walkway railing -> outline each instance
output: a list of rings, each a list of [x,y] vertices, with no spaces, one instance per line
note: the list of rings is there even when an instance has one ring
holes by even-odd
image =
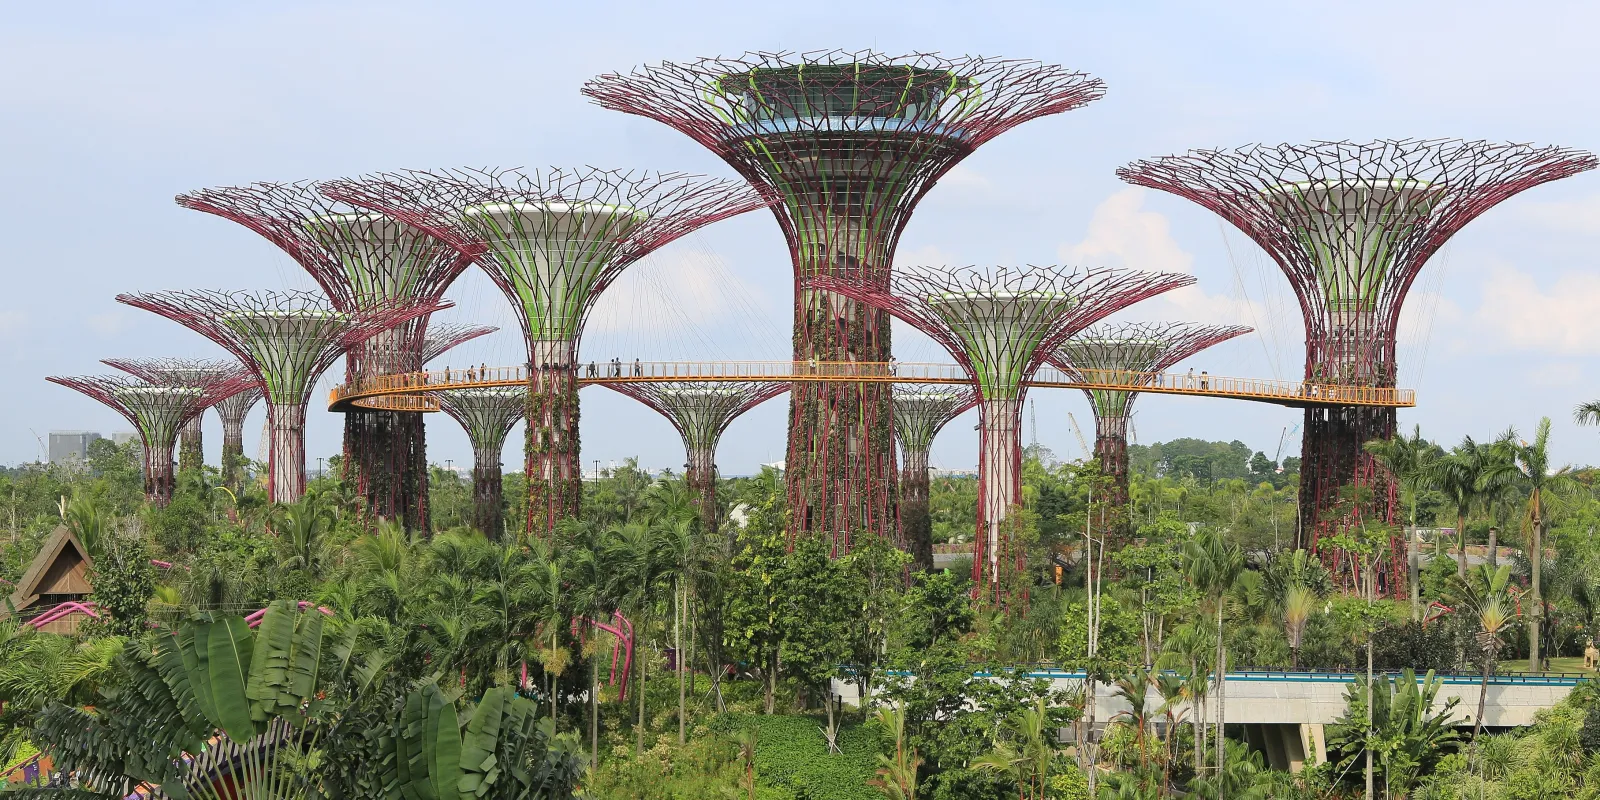
[[[1414,407],[1415,390],[1386,387],[1349,386],[1308,381],[1288,381],[1178,373],[1156,373],[1087,369],[1072,373],[1049,366],[1037,370],[1031,388],[1062,388],[1186,395],[1238,399],[1299,407],[1336,406]],[[724,361],[620,362],[579,363],[574,371],[580,384],[691,381],[853,382],[957,385],[971,383],[964,369],[956,364],[856,362]],[[529,382],[529,368],[483,366],[377,376],[334,388],[329,401],[331,411],[351,406],[406,411],[432,411],[438,408],[437,400],[426,393],[440,389],[519,386]]]

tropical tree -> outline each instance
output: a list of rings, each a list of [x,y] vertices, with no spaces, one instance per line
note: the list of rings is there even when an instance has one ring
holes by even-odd
[[[1186,544],[1184,551],[1185,572],[1195,587],[1205,593],[1214,607],[1216,623],[1216,659],[1214,663],[1218,699],[1216,760],[1219,767],[1223,764],[1224,750],[1222,730],[1225,725],[1225,710],[1226,640],[1224,636],[1224,618],[1227,596],[1239,574],[1244,570],[1244,556],[1241,548],[1227,540],[1220,531],[1208,530]]]
[[[1539,671],[1543,665],[1540,655],[1541,625],[1545,610],[1542,597],[1543,536],[1548,519],[1547,512],[1553,500],[1575,488],[1576,484],[1569,465],[1552,470],[1549,449],[1551,420],[1547,416],[1538,423],[1532,443],[1516,439],[1513,431],[1504,439],[1513,458],[1507,470],[1527,494],[1525,524],[1530,533],[1528,553],[1530,564],[1530,618],[1528,622],[1529,648],[1529,672]]]
[[[1464,580],[1467,574],[1466,545],[1466,523],[1473,506],[1481,496],[1480,484],[1484,468],[1484,454],[1482,448],[1470,437],[1464,437],[1462,442],[1448,453],[1434,459],[1429,466],[1429,481],[1447,495],[1453,503],[1457,512],[1456,533],[1456,569],[1458,579]]]
[[[1420,594],[1417,513],[1420,496],[1432,477],[1431,463],[1435,455],[1435,446],[1421,437],[1418,425],[1410,437],[1398,434],[1387,439],[1376,439],[1365,443],[1364,448],[1387,471],[1409,497],[1410,506],[1407,548],[1408,581],[1412,620],[1420,620],[1422,616]]]
[[[1434,706],[1443,681],[1430,670],[1420,681],[1413,670],[1407,668],[1397,677],[1379,675],[1372,686],[1359,678],[1348,687],[1346,693],[1347,712],[1330,728],[1329,745],[1337,754],[1333,761],[1334,773],[1345,774],[1371,750],[1383,774],[1385,797],[1402,797],[1409,794],[1423,775],[1431,773],[1438,762],[1453,751],[1459,739],[1454,714],[1460,698],[1451,698],[1436,712]],[[1368,722],[1368,697],[1371,703],[1370,726]]]
[[[923,761],[915,747],[908,746],[905,728],[906,715],[902,710],[881,705],[876,711],[878,722],[882,729],[894,732],[894,755],[878,754],[877,777],[868,783],[878,788],[890,800],[916,800],[918,785],[918,770]]]
[[[1502,643],[1500,636],[1517,615],[1507,588],[1510,576],[1510,565],[1494,567],[1484,564],[1471,573],[1468,580],[1458,580],[1453,588],[1454,600],[1459,610],[1464,611],[1475,621],[1479,629],[1477,638],[1482,666],[1479,703],[1474,723],[1474,739],[1481,732],[1489,678],[1494,672],[1495,661]]]
[[[1305,630],[1311,616],[1332,591],[1331,577],[1321,561],[1308,551],[1298,549],[1293,551],[1281,551],[1273,556],[1265,571],[1264,581],[1269,600],[1282,616],[1285,635],[1290,648],[1292,666],[1297,669]]]
[[[1055,756],[1052,716],[1046,704],[1046,699],[1040,696],[1032,708],[1025,708],[1010,717],[996,737],[991,751],[973,760],[972,767],[981,771],[990,771],[1004,774],[1014,779],[1019,787],[1019,800],[1044,800],[1049,789],[1050,767]]]

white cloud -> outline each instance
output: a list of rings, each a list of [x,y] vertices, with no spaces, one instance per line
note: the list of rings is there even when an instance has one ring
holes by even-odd
[[[903,249],[897,250],[894,260],[895,269],[922,267],[955,267],[964,265],[957,261],[955,256],[949,252],[933,245],[926,245],[913,249]]]
[[[1064,245],[1058,249],[1058,255],[1067,264],[1077,266],[1120,266],[1135,269],[1166,272],[1193,272],[1194,256],[1182,249],[1171,236],[1167,218],[1159,212],[1143,210],[1144,190],[1135,186],[1116,192],[1096,207],[1088,225],[1086,237],[1076,244]]]
[[[1483,301],[1473,316],[1479,330],[1487,334],[1483,345],[1503,350],[1525,350],[1564,355],[1600,355],[1600,315],[1594,311],[1600,307],[1600,275],[1568,272],[1560,276],[1545,290],[1528,274],[1505,266],[1493,271],[1483,285]]]
[[[1523,217],[1543,227],[1554,230],[1590,235],[1600,234],[1600,194],[1585,198],[1562,202],[1538,202],[1526,201],[1521,205],[1520,212]]]

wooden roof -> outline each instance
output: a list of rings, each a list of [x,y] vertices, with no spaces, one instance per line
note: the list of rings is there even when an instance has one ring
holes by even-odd
[[[60,525],[50,535],[18,583],[10,599],[12,606],[18,611],[24,610],[45,595],[75,595],[86,596],[92,589],[88,579],[88,572],[93,565],[85,547],[65,525]]]

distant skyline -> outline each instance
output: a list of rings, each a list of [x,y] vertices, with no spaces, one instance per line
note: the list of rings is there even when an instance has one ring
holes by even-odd
[[[396,168],[577,165],[734,174],[709,152],[661,124],[597,108],[578,93],[588,77],[651,62],[764,50],[873,49],[1032,58],[1090,72],[1108,82],[1106,99],[998,136],[932,189],[904,234],[899,265],[1065,263],[1193,272],[1199,284],[1114,317],[1236,323],[1261,329],[1183,364],[1212,374],[1298,379],[1304,350],[1297,309],[1286,282],[1255,244],[1194,203],[1120,183],[1112,171],[1131,160],[1203,147],[1334,139],[1462,137],[1600,149],[1600,113],[1589,100],[1600,74],[1590,41],[1600,10],[1582,3],[1182,4],[810,2],[767,9],[721,2],[552,4],[291,1],[263,5],[99,2],[15,5],[0,32],[0,263],[8,282],[0,298],[0,363],[9,379],[0,426],[0,464],[33,461],[50,430],[127,431],[115,412],[43,378],[107,372],[101,357],[222,356],[214,346],[176,324],[114,302],[117,292],[177,288],[315,288],[300,268],[254,233],[171,202],[179,191],[256,181],[343,177]],[[1557,463],[1600,464],[1600,430],[1572,424],[1573,406],[1600,397],[1600,269],[1600,174],[1589,173],[1533,189],[1482,215],[1423,270],[1401,323],[1400,385],[1419,390],[1419,407],[1399,419],[1446,445],[1552,419]],[[764,211],[715,224],[633,267],[594,311],[582,359],[781,359],[788,355],[792,273],[779,228]],[[1154,395],[1140,399],[1133,429],[1140,444],[1185,437],[1243,441],[1255,450],[1297,452],[1301,412],[1277,406]],[[682,464],[677,432],[660,416],[611,391],[582,393],[582,460]],[[436,362],[510,364],[522,360],[519,333],[504,297],[474,268],[446,294],[457,306],[439,319],[488,322],[504,329]],[[787,397],[778,397],[733,423],[717,461],[731,475],[783,458]],[[1092,416],[1080,392],[1035,391],[1038,440],[1065,459],[1080,455],[1067,414],[1092,437]],[[308,424],[308,464],[339,452],[342,422],[322,401],[343,370],[337,364],[321,381]],[[949,424],[932,451],[937,467],[976,464],[975,413]],[[453,420],[429,417],[429,460],[471,463],[471,447]],[[900,360],[950,360],[900,326],[895,343]],[[207,461],[218,462],[222,432],[214,414],[206,421]],[[255,456],[264,410],[259,405],[246,424],[246,455]],[[521,429],[507,440],[506,469],[521,470]]]

